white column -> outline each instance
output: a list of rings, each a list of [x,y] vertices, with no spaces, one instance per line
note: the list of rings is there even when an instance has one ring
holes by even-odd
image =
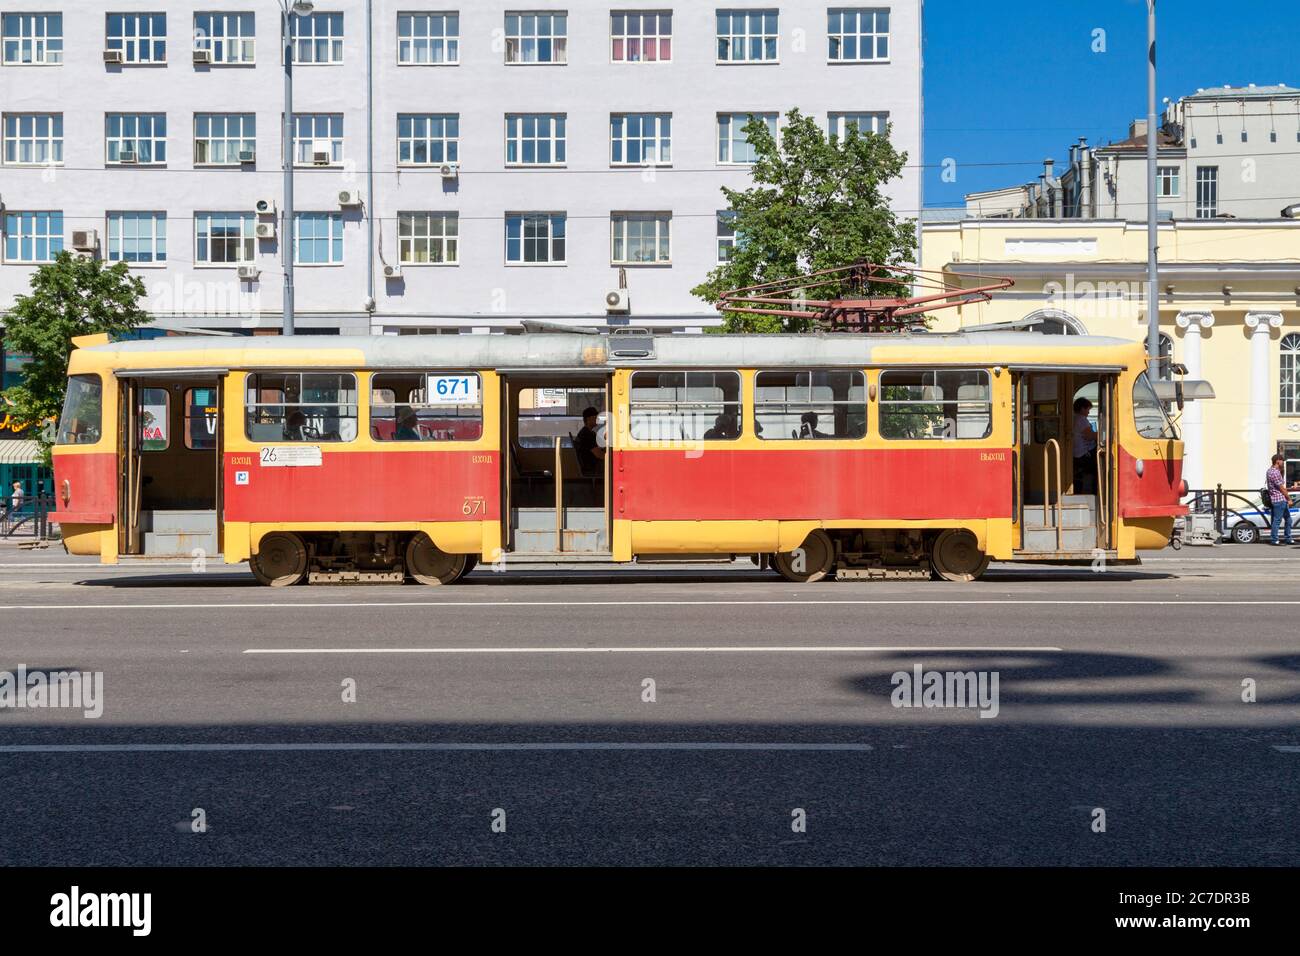
[[[1204,462],[1205,464],[1202,406],[1197,400],[1186,404],[1181,417],[1182,432],[1185,445],[1184,469],[1183,475],[1190,489],[1201,489],[1205,487]],[[1183,364],[1187,370],[1187,379],[1194,380],[1202,377],[1201,362],[1202,330],[1213,326],[1215,319],[1212,313],[1180,313],[1176,318],[1177,327],[1184,329],[1183,348]],[[1267,330],[1264,339],[1268,339]]]
[[[1281,313],[1251,312],[1245,316],[1245,324],[1251,330],[1250,343],[1251,364],[1250,371],[1250,401],[1246,425],[1249,436],[1249,455],[1248,472],[1252,477],[1261,474],[1268,466],[1268,462],[1274,450],[1270,439],[1272,419],[1272,386],[1269,374],[1270,331],[1283,325]]]

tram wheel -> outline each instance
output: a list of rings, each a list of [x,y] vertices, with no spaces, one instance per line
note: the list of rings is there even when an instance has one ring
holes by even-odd
[[[273,587],[284,587],[296,585],[306,578],[308,570],[308,554],[306,546],[298,534],[287,532],[276,532],[265,536],[260,543],[258,553],[250,557],[250,568],[260,584]]]
[[[405,554],[407,574],[418,583],[433,586],[453,583],[467,572],[469,556],[462,554],[450,554],[440,550],[426,533],[418,533],[408,543]]]
[[[950,529],[942,532],[935,541],[931,553],[931,562],[935,575],[943,580],[963,582],[973,581],[981,577],[989,565],[989,559],[979,548],[975,534],[963,529]]]
[[[801,546],[791,552],[778,552],[773,557],[773,566],[786,580],[796,583],[812,583],[824,578],[832,571],[834,562],[834,546],[828,534],[823,530],[818,529],[809,534]]]

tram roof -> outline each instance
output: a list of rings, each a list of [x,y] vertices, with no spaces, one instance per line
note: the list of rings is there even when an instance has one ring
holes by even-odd
[[[854,333],[756,335],[704,334],[649,335],[540,333],[522,334],[463,334],[455,336],[314,336],[216,337],[180,336],[93,345],[77,350],[82,360],[73,363],[118,369],[183,369],[301,367],[518,369],[531,370],[642,366],[663,367],[820,367],[942,363],[1053,365],[1123,365],[1142,344],[1121,338],[1000,331],[963,333],[870,334]],[[649,344],[654,354],[638,356],[624,352]]]

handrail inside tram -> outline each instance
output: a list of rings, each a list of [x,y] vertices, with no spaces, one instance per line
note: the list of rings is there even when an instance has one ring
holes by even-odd
[[[1057,545],[1056,550],[1061,552],[1063,543],[1062,534],[1063,530],[1062,501],[1061,449],[1056,439],[1048,439],[1044,446],[1044,493],[1048,492],[1047,483],[1051,473],[1049,464],[1048,451],[1049,447],[1054,447],[1055,451],[1054,459],[1056,465],[1055,504],[1055,525]],[[1047,505],[1045,502],[1044,511],[1044,520],[1047,515]]]

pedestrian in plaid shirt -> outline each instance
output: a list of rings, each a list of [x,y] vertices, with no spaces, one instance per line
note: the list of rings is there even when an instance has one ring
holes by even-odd
[[[1271,526],[1270,545],[1278,545],[1278,533],[1280,525],[1285,524],[1285,545],[1291,545],[1295,543],[1292,536],[1292,523],[1289,508],[1288,496],[1282,469],[1284,465],[1284,457],[1280,454],[1275,454],[1271,461],[1271,466],[1266,473],[1266,485],[1271,508]]]

